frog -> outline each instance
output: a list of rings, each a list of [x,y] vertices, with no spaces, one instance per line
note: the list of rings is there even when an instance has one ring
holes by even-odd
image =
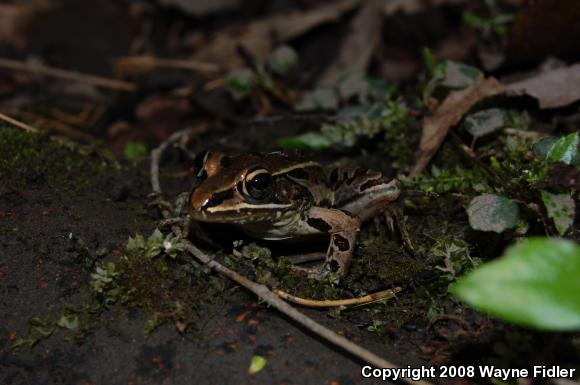
[[[330,275],[339,281],[347,275],[353,258],[357,236],[362,223],[378,216],[401,196],[401,184],[398,179],[385,177],[382,173],[354,166],[324,166],[320,163],[289,152],[282,151],[228,155],[221,150],[201,152],[194,160],[195,181],[189,196],[188,210],[192,221],[233,225],[251,237],[268,241],[299,240],[311,236],[326,236],[330,240],[322,266],[302,270],[311,278],[322,280]]]

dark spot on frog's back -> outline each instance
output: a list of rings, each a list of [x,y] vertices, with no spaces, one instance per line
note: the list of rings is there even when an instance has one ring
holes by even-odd
[[[294,169],[289,172],[288,175],[293,178],[304,180],[308,179],[309,175],[305,170],[301,169]]]
[[[344,237],[338,234],[334,234],[333,237],[333,243],[337,246],[340,251],[345,251],[349,249],[350,248],[350,244],[348,240]]]
[[[307,221],[308,225],[322,232],[326,232],[330,230],[332,227],[326,222],[322,219],[318,218],[309,218]]]
[[[234,195],[234,191],[233,189],[229,189],[221,192],[215,193],[214,193],[208,201],[204,204],[203,208],[213,207],[217,206],[226,200],[232,198]]]

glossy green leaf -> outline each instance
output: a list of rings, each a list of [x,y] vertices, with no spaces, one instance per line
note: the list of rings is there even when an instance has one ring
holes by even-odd
[[[550,150],[547,155],[547,160],[555,162],[562,162],[566,164],[573,164],[578,161],[579,157],[578,151],[578,147],[580,140],[580,136],[578,132],[576,132],[560,138],[556,141]]]
[[[322,150],[330,147],[334,144],[327,136],[317,132],[309,132],[304,134],[292,137],[282,138],[278,140],[278,145],[285,149],[301,149]]]
[[[553,137],[545,137],[538,140],[532,145],[532,149],[535,155],[541,159],[545,160],[554,144],[558,139]]]
[[[507,321],[540,329],[553,330],[580,330],[580,245],[568,240],[544,238],[530,238],[508,249],[503,257],[483,265],[458,280],[450,289],[454,295],[479,310],[486,312]]]
[[[267,363],[267,359],[266,358],[262,356],[257,355],[252,357],[251,361],[250,366],[248,369],[248,373],[251,374],[255,374],[263,370]]]
[[[473,229],[481,231],[492,231],[499,233],[516,226],[519,215],[519,209],[516,202],[508,198],[493,194],[483,194],[472,199],[467,209],[467,213],[469,218],[469,224]]]
[[[545,191],[541,191],[542,200],[546,208],[548,216],[552,219],[560,235],[564,235],[574,222],[575,214],[575,202],[569,194],[552,194]]]

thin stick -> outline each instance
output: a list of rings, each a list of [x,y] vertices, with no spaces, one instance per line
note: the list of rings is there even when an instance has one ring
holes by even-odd
[[[84,141],[90,143],[95,143],[97,140],[97,138],[90,134],[82,131],[77,130],[69,125],[58,120],[42,116],[32,113],[23,113],[23,118],[25,118],[29,121],[35,121],[37,125],[48,131],[55,131],[60,133],[71,139]]]
[[[117,58],[115,62],[117,69],[124,72],[128,69],[133,68],[140,70],[152,70],[160,68],[165,68],[180,69],[211,74],[220,72],[221,68],[219,65],[212,63],[190,60],[172,59],[161,58],[145,55],[147,56],[128,56]]]
[[[396,369],[398,366],[365,349],[325,327],[295,309],[271,291],[264,285],[256,283],[215,261],[213,257],[203,252],[186,239],[179,226],[173,226],[172,230],[177,236],[181,237],[186,249],[199,261],[213,270],[229,278],[252,292],[268,304],[322,338],[377,368],[383,368]],[[179,140],[181,136],[186,135],[190,130],[183,130],[172,135],[151,153],[151,183],[154,194],[160,199],[162,192],[159,179],[159,165],[161,156],[163,152],[171,142]],[[428,382],[423,380],[414,381],[409,378],[401,378],[409,384],[424,385],[432,385]],[[170,216],[170,211],[163,207],[162,214],[166,220]]]
[[[132,92],[136,90],[136,85],[132,83],[120,80],[107,78],[61,69],[51,67],[39,64],[32,64],[4,58],[0,58],[0,68],[4,68],[19,71],[27,72],[47,76],[89,84],[100,87],[123,91]]]
[[[70,150],[75,151],[84,156],[88,155],[94,152],[94,149],[89,147],[80,145],[72,140],[68,138],[60,136],[48,136],[48,140],[55,142],[69,149]],[[18,128],[22,129],[31,134],[38,134],[44,131],[10,117],[0,112],[0,119],[9,123]],[[115,158],[113,155],[106,152],[102,152],[100,156],[111,162],[116,162]]]
[[[360,297],[336,300],[314,300],[298,297],[278,289],[273,289],[272,292],[284,300],[298,304],[306,307],[321,308],[334,307],[365,304],[376,301],[393,298],[396,294],[401,291],[401,287],[395,287],[397,288],[381,291]]]
[[[9,123],[30,133],[38,133],[41,131],[40,130],[27,124],[10,117],[1,112],[0,113],[0,119],[5,121]]]

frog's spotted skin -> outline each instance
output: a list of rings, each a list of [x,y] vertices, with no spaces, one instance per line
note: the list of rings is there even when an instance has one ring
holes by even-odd
[[[325,262],[322,269],[310,272],[312,277],[321,278],[332,272],[339,279],[347,274],[353,254],[357,233],[361,222],[375,217],[400,196],[400,184],[396,179],[388,180],[378,172],[356,168],[333,168],[327,171],[319,163],[293,158],[285,153],[249,154],[228,157],[220,152],[201,153],[197,160],[197,180],[190,197],[190,212],[193,219],[202,222],[224,223],[236,225],[250,235],[261,239],[276,240],[287,239],[316,234],[329,234],[330,240]]]

